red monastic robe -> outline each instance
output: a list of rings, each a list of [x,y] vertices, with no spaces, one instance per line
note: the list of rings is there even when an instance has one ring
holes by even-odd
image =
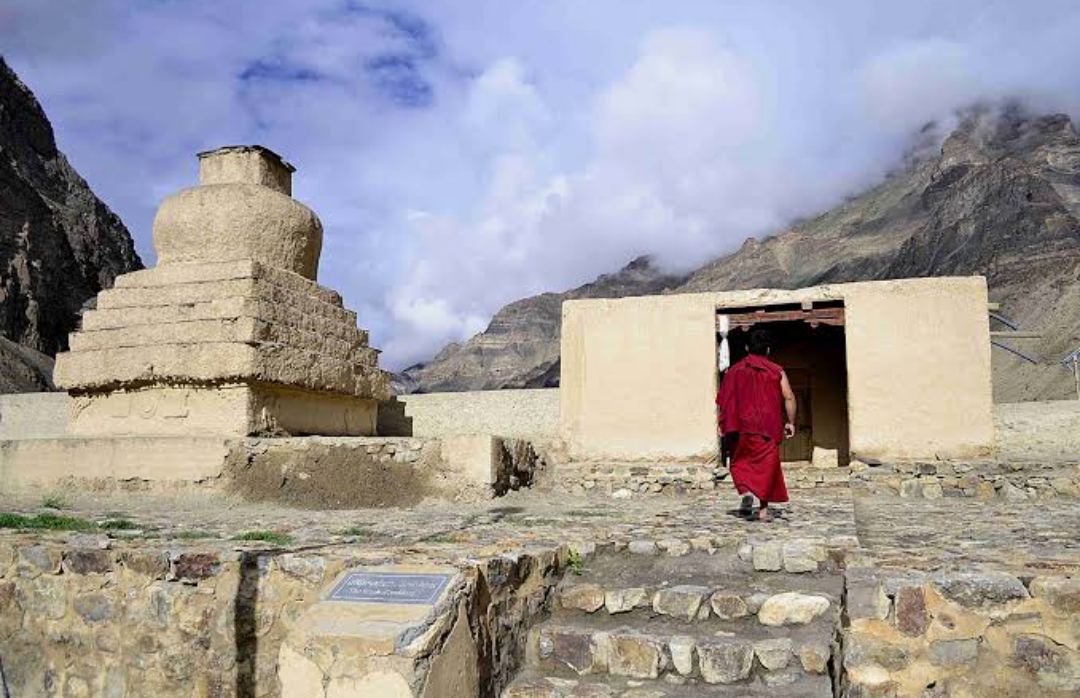
[[[781,467],[779,449],[784,434],[781,380],[783,368],[762,356],[750,355],[729,369],[724,376],[717,399],[719,424],[724,435],[737,434],[730,470],[735,487],[740,494],[751,493],[764,503],[789,501]]]

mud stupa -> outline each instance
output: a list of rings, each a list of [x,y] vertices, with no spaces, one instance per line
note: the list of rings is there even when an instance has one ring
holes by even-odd
[[[168,197],[157,211],[152,231],[158,266],[118,277],[114,288],[98,294],[96,308],[85,313],[80,331],[70,336],[70,351],[56,357],[55,383],[74,397],[69,429],[74,436],[315,435],[373,435],[376,429],[377,402],[389,398],[389,378],[377,365],[378,351],[368,346],[368,332],[357,329],[356,313],[345,309],[339,294],[316,283],[323,232],[317,214],[291,197],[292,166],[270,150],[257,146],[231,146],[199,154],[201,184]]]

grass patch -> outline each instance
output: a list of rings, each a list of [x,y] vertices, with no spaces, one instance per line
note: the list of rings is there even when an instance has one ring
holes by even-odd
[[[570,551],[567,558],[567,563],[570,570],[574,575],[579,576],[585,571],[584,563],[584,559],[580,553],[576,551]]]
[[[290,535],[273,531],[259,530],[255,530],[239,534],[233,537],[232,540],[239,541],[261,541],[283,546],[292,543],[294,539]]]
[[[367,528],[363,526],[353,526],[341,530],[338,534],[342,536],[363,537],[367,537],[371,535],[371,531]]]
[[[0,513],[0,528],[27,530],[73,530],[77,531],[95,529],[95,524],[87,520],[48,513],[43,513],[31,516],[8,513]]]
[[[568,516],[582,518],[596,518],[609,516],[607,512],[588,510],[571,510],[565,513]]]
[[[137,524],[129,520],[121,518],[110,519],[99,522],[98,527],[103,530],[132,530],[140,528]]]
[[[69,503],[63,495],[59,494],[50,494],[42,497],[41,507],[46,509],[61,510],[65,509],[69,507]]]
[[[197,530],[183,530],[173,533],[167,534],[167,538],[182,540],[191,540],[217,538],[216,534],[207,531]]]
[[[527,527],[545,527],[543,526],[559,527],[564,526],[566,522],[554,519],[540,518],[515,518],[507,520],[506,523],[516,526]]]

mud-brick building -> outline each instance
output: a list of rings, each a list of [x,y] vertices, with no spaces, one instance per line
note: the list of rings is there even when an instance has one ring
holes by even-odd
[[[582,461],[705,461],[715,459],[717,449],[715,396],[718,388],[718,345],[726,338],[732,362],[745,354],[745,338],[752,327],[766,327],[774,334],[774,359],[785,367],[799,401],[798,435],[783,446],[786,461],[810,460],[815,450],[835,452],[842,465],[855,455],[867,458],[969,458],[988,454],[994,446],[987,288],[982,276],[850,283],[795,290],[764,290],[569,301],[564,304],[562,328],[561,435],[572,459]]]

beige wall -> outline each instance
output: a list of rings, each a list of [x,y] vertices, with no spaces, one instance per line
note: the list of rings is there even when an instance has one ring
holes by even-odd
[[[843,300],[847,309],[846,337],[851,451],[865,455],[901,457],[968,456],[988,451],[992,444],[990,356],[985,279],[974,277],[854,283],[790,291],[762,290],[564,302],[563,311],[562,356],[562,431],[572,458],[587,460],[707,460],[715,456],[715,310],[719,307],[763,306],[814,300]]]
[[[851,449],[855,454],[898,457],[968,456],[985,455],[993,446],[994,436],[989,334],[986,281],[981,277],[905,280],[851,285],[845,294]]]
[[[411,435],[425,437],[451,435],[482,434],[521,438],[557,435],[559,431],[560,409],[559,389],[534,389],[418,394],[400,396],[396,398],[405,404],[405,417],[411,420]]]
[[[27,393],[0,395],[0,440],[13,439],[37,439],[60,438],[67,434],[71,398],[65,392],[52,392],[48,393]]]

